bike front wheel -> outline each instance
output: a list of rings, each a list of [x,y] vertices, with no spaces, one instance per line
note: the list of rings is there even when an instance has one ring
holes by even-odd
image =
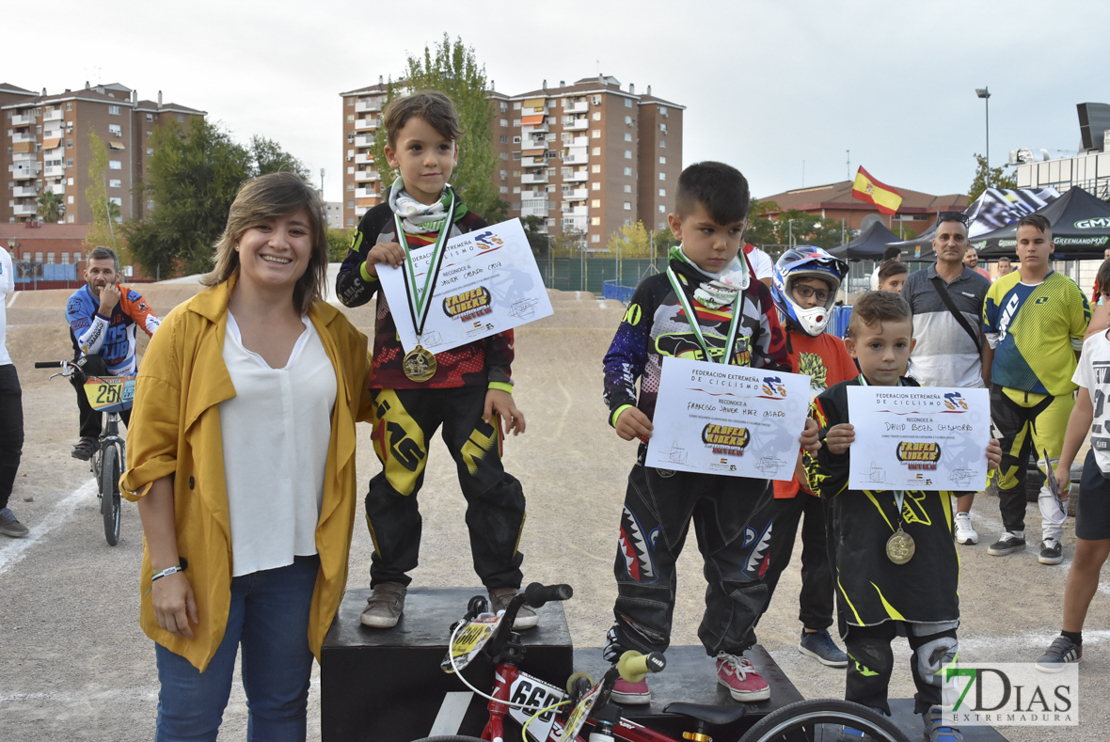
[[[809,740],[836,740],[843,726],[861,731],[877,742],[910,742],[909,738],[888,718],[864,706],[849,701],[833,699],[811,699],[790,704],[764,717],[752,727],[740,738],[739,742],[780,742],[796,739],[798,732],[804,732]]]
[[[484,742],[481,738],[477,737],[461,735],[447,735],[445,736],[438,736],[422,738],[413,742]]]
[[[120,476],[121,463],[118,457],[119,453],[115,445],[109,445],[102,452],[100,469],[99,486],[101,497],[101,508],[103,519],[105,537],[108,544],[113,547],[118,544],[120,529],[120,496],[118,483]]]

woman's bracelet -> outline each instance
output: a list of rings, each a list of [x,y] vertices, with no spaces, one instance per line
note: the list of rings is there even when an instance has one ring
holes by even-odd
[[[151,582],[155,581],[162,578],[185,570],[185,566],[178,564],[165,569],[152,575]]]

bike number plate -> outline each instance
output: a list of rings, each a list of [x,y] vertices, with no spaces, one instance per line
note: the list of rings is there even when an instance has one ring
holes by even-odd
[[[91,407],[95,410],[101,412],[117,412],[130,408],[133,402],[135,383],[135,377],[110,377],[106,378],[89,378],[84,385],[84,390]]]
[[[600,693],[601,685],[600,683],[587,694],[582,699],[568,717],[563,735],[563,740],[573,740],[580,730],[586,721]]]
[[[474,659],[492,636],[501,618],[492,614],[481,614],[458,630],[447,655],[441,663],[441,669],[448,674],[452,674],[456,668],[461,671]],[[454,666],[451,664],[454,657]]]
[[[520,671],[510,688],[510,703],[524,705],[525,709],[510,705],[509,715],[522,726],[540,710],[564,700],[566,696],[559,688]],[[527,733],[530,740],[541,742],[567,739],[562,732],[563,726],[556,718],[556,709],[550,709],[530,722]]]

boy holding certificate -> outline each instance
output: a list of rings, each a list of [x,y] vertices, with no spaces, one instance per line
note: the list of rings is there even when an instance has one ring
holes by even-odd
[[[916,382],[903,376],[914,344],[912,316],[908,304],[897,293],[873,290],[855,302],[845,344],[850,355],[858,361],[861,373],[857,378],[834,385],[818,396],[813,407],[823,445],[815,454],[806,454],[806,472],[811,491],[828,500],[830,551],[836,570],[838,620],[849,658],[845,698],[890,714],[886,693],[894,662],[890,643],[902,622],[912,649],[911,669],[916,688],[915,712],[923,715],[926,737],[932,742],[956,742],[963,737],[945,719],[942,712],[943,666],[955,660],[957,651],[959,561],[953,544],[951,492],[917,491],[864,491],[848,489],[850,449],[856,439],[849,418],[847,387],[859,385],[886,386],[917,386]],[[996,468],[1002,452],[996,440],[985,448],[990,468]],[[846,729],[842,739],[860,735],[857,730]]]
[[[512,400],[511,363],[514,356],[512,330],[435,354],[418,345],[406,354],[400,343],[391,310],[378,279],[378,266],[385,263],[405,271],[408,304],[397,309],[411,314],[418,341],[429,311],[437,300],[432,294],[447,239],[487,226],[481,218],[467,210],[448,182],[458,158],[459,121],[451,101],[440,92],[423,92],[397,100],[383,114],[387,134],[386,159],[399,176],[387,192],[387,201],[366,212],[337,279],[337,294],[345,306],[359,306],[378,296],[371,390],[374,402],[373,442],[384,470],[371,480],[365,502],[368,525],[374,545],[371,570],[372,594],[360,620],[373,628],[393,628],[401,616],[411,570],[417,566],[421,524],[416,497],[422,484],[430,439],[442,424],[443,438],[457,466],[461,489],[468,502],[466,519],[475,569],[489,593],[493,611],[503,609],[520,588],[522,555],[516,550],[525,517],[525,499],[519,481],[504,471],[501,460],[502,431],[497,418],[505,421],[504,434],[525,432],[525,419]],[[410,251],[432,250],[432,258],[425,276],[415,276]],[[516,618],[516,629],[532,628],[539,621],[535,613],[525,605]]]
[[[766,567],[772,491],[769,481],[660,469],[644,465],[664,356],[788,371],[785,339],[767,288],[753,277],[741,251],[750,197],[747,181],[739,171],[722,163],[705,162],[689,166],[679,177],[675,212],[669,216],[669,225],[681,244],[671,249],[668,270],[640,283],[604,360],[605,398],[613,427],[622,439],[643,441],[629,479],[621,520],[615,569],[618,590],[614,623],[606,638],[605,658],[614,662],[625,651],[665,651],[669,645],[676,579],[675,566],[693,520],[709,583],[699,635],[709,655],[716,658],[717,678],[738,701],[769,699],[769,686],[742,654],[755,643],[753,628],[768,599],[762,577]],[[631,683],[619,679],[611,697],[619,703],[644,704],[651,700],[646,681]]]

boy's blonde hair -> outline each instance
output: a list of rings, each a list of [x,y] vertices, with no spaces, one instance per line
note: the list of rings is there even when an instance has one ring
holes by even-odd
[[[857,300],[853,306],[849,322],[848,335],[854,339],[863,331],[864,326],[872,327],[877,323],[897,321],[908,321],[912,324],[912,312],[907,302],[897,293],[886,291],[869,291]]]
[[[307,213],[312,246],[306,271],[296,282],[293,295],[294,307],[304,315],[314,302],[322,300],[327,279],[328,247],[325,207],[318,193],[298,175],[290,172],[277,172],[257,177],[242,184],[230,209],[226,227],[215,247],[215,268],[200,279],[204,286],[214,286],[227,280],[239,269],[239,254],[235,248],[242,235],[250,228],[271,220],[293,214],[302,209]]]
[[[457,143],[464,133],[460,125],[457,112],[449,97],[438,91],[421,91],[398,99],[389,104],[384,113],[383,117],[387,135],[388,144],[391,149],[395,148],[397,134],[411,118],[418,117],[424,120],[444,138]]]

